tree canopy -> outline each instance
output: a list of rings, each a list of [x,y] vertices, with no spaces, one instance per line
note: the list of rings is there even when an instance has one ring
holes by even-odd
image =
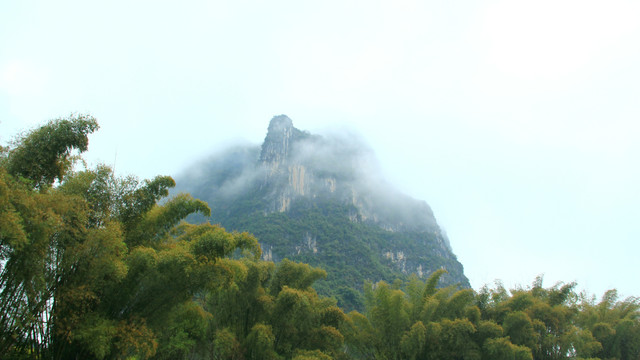
[[[608,291],[599,301],[575,290],[575,283],[559,283],[545,289],[539,276],[530,287],[507,290],[501,285],[476,291],[452,285],[438,286],[445,270],[434,271],[425,282],[414,275],[405,280],[366,282],[361,296],[365,311],[345,313],[337,304],[337,299],[320,296],[313,287],[328,275],[323,269],[285,259],[277,264],[262,260],[259,241],[249,233],[231,232],[211,223],[189,224],[183,220],[194,212],[209,216],[209,205],[186,194],[167,195],[175,183],[168,175],[142,181],[132,177],[118,178],[107,165],[77,170],[73,163],[88,146],[88,135],[98,128],[96,120],[86,114],[55,120],[25,134],[0,152],[0,353],[5,359],[473,359],[640,359],[640,300],[633,296],[620,301],[615,290]]]

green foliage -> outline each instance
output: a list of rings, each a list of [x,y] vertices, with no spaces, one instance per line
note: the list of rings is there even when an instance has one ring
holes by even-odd
[[[404,334],[402,338],[400,346],[405,357],[411,359],[416,359],[423,351],[425,347],[426,343],[427,332],[426,328],[422,322],[419,321],[412,325],[408,333]]]
[[[509,313],[505,319],[503,325],[505,332],[515,344],[528,346],[530,348],[534,347],[535,343],[535,335],[533,323],[529,316],[524,311],[514,311],[516,312]]]
[[[293,358],[293,360],[332,360],[333,358],[326,354],[325,354],[318,350],[298,350]]]
[[[518,346],[511,343],[508,338],[502,338],[497,338],[489,339],[484,343],[484,347],[483,349],[485,358],[497,360],[533,360],[530,348],[522,346]]]
[[[640,299],[636,297],[630,297],[619,302],[616,289],[605,292],[600,302],[596,304],[593,299],[584,299],[581,305],[581,310],[577,316],[577,324],[583,328],[580,339],[580,343],[589,355],[593,355],[605,359],[611,358],[632,359],[640,357]],[[599,343],[600,347],[595,343]]]
[[[366,289],[373,292],[372,302],[367,304],[367,315],[374,329],[376,330],[375,335],[380,341],[376,346],[378,353],[382,356],[389,359],[398,358],[400,355],[400,345],[403,334],[410,325],[409,315],[407,311],[408,305],[403,292],[400,290],[393,290],[385,282],[379,282],[374,290]]]
[[[433,232],[389,231],[367,221],[355,220],[358,209],[354,206],[329,195],[312,198],[301,197],[294,199],[286,213],[264,210],[269,208],[270,188],[263,186],[249,186],[244,193],[227,196],[223,191],[217,192],[215,187],[222,187],[231,175],[210,170],[202,170],[211,178],[204,186],[188,189],[199,197],[207,200],[213,209],[212,221],[222,224],[225,228],[240,231],[248,231],[256,236],[273,261],[280,261],[286,258],[319,267],[327,271],[327,277],[315,282],[314,287],[320,294],[336,298],[338,305],[344,309],[364,311],[364,300],[361,288],[364,281],[385,281],[392,284],[397,278],[407,282],[409,276],[384,253],[403,251],[407,266],[412,267],[422,266],[424,273],[429,274],[444,268],[449,269],[441,274],[443,283],[468,285],[461,266],[452,254],[442,255],[441,243],[444,239],[438,234]],[[228,172],[238,171],[235,167],[229,167]],[[195,217],[192,219],[203,221],[205,217]]]
[[[49,186],[56,180],[61,180],[72,164],[70,156],[72,151],[76,149],[81,152],[88,150],[88,135],[98,129],[97,121],[90,115],[71,116],[67,118],[56,119],[43,126],[29,132],[16,141],[16,146],[9,151],[8,159],[6,165],[7,172],[12,176],[26,179],[31,186],[37,188],[43,188]]]
[[[424,299],[427,299],[433,296],[436,292],[436,288],[437,284],[440,280],[441,276],[447,271],[443,269],[439,269],[433,273],[428,279],[424,287],[424,291],[423,296]]]
[[[443,272],[436,272],[425,283],[413,277],[406,285],[407,294],[402,290],[381,282],[374,285],[370,283],[365,285],[365,297],[367,301],[366,316],[354,312],[349,314],[350,330],[346,332],[349,353],[355,358],[416,359],[480,358],[480,347],[477,343],[476,328],[474,322],[479,322],[480,316],[478,308],[474,303],[474,293],[468,290],[456,290],[452,287],[436,290],[436,283]],[[487,321],[483,326],[482,341],[487,337],[502,335],[501,328],[496,324],[500,331],[494,331]],[[467,314],[471,315],[472,322],[467,318]]]
[[[214,359],[227,359],[229,360],[242,359],[241,346],[232,332],[225,328],[226,329],[220,329],[215,332],[213,343],[213,349]]]
[[[271,293],[276,294],[282,291],[284,285],[289,287],[302,290],[307,289],[316,281],[327,276],[326,271],[318,268],[313,268],[306,264],[299,263],[295,263],[287,259],[284,259],[278,264],[276,272],[271,283]]]
[[[134,178],[117,178],[106,165],[92,170],[73,171],[70,166],[72,149],[87,150],[86,136],[98,127],[93,118],[84,116],[52,122],[27,134],[11,148],[0,151],[0,354],[7,359],[124,359],[457,359],[640,359],[640,299],[632,297],[619,301],[616,290],[608,291],[599,302],[574,292],[575,282],[544,288],[539,276],[530,288],[507,291],[501,284],[477,292],[453,285],[438,287],[447,274],[444,269],[436,270],[425,281],[414,275],[394,279],[394,273],[369,255],[381,249],[382,240],[405,241],[407,235],[376,237],[381,230],[344,220],[345,206],[330,202],[319,207],[312,204],[292,211],[300,222],[288,222],[278,214],[254,214],[255,229],[268,231],[272,227],[282,227],[301,237],[311,226],[323,227],[318,238],[329,251],[317,255],[301,254],[297,259],[323,260],[331,267],[348,273],[331,273],[311,265],[285,259],[277,264],[260,260],[262,251],[257,239],[247,232],[228,232],[219,225],[183,223],[190,213],[211,214],[207,204],[182,193],[161,201],[175,184],[169,176],[141,182]],[[364,266],[355,270],[335,256],[338,251],[361,259]],[[375,283],[365,281],[362,295],[349,285],[362,277],[389,279]],[[346,316],[337,301],[366,309],[363,314],[353,311]],[[364,247],[355,234],[369,234],[373,247]],[[315,288],[334,294],[335,298],[321,297]],[[286,243],[286,239],[270,238],[270,244]],[[320,212],[326,221],[312,222]],[[323,238],[331,233],[336,239]]]
[[[158,328],[158,339],[159,345],[157,358],[174,359],[188,358],[196,347],[205,347],[207,342],[208,326],[213,315],[205,311],[200,305],[195,302],[189,300],[185,302],[177,305],[169,311],[166,320],[162,322]],[[233,339],[226,339],[226,350],[233,350]],[[218,340],[213,346],[222,346]]]
[[[311,286],[315,280],[326,275],[324,271],[305,264],[296,263],[286,260],[276,266],[272,263],[258,260],[254,258],[244,258],[238,267],[231,269],[232,281],[227,287],[218,289],[208,295],[208,309],[215,315],[212,324],[214,329],[229,329],[241,345],[240,350],[248,358],[256,359],[301,356],[321,356],[339,356],[344,345],[344,336],[341,330],[346,322],[346,316],[335,304],[334,300],[321,298]]]
[[[279,358],[274,349],[275,338],[271,326],[264,324],[255,324],[252,328],[245,341],[247,352],[247,359],[275,359]]]
[[[196,211],[207,215],[211,212],[206,204],[187,195],[178,195],[162,204],[158,203],[176,183],[168,176],[141,183],[133,178],[118,179],[107,166],[76,172],[71,170],[72,150],[87,150],[87,135],[98,128],[94,119],[88,115],[57,120],[28,133],[3,153],[0,169],[0,302],[0,352],[9,357],[54,358],[184,358],[205,350],[211,316],[196,299],[196,295],[219,288],[231,283],[232,269],[240,261],[228,258],[237,250],[246,250],[253,260],[259,257],[260,249],[256,239],[248,234],[228,233],[218,226],[180,224],[181,220]]]
[[[503,327],[499,325],[493,321],[489,320],[490,321],[483,320],[478,323],[477,328],[476,335],[476,342],[481,345],[485,343],[488,339],[495,338],[501,338],[504,333]]]
[[[367,311],[364,315],[356,312],[349,313],[345,328],[346,354],[357,359],[385,358],[423,359],[634,359],[639,357],[640,301],[633,297],[618,302],[616,292],[607,292],[599,303],[573,292],[574,284],[557,284],[549,288],[542,287],[542,279],[538,278],[531,288],[507,291],[499,282],[494,289],[486,287],[475,293],[468,290],[449,287],[437,289],[433,280],[440,275],[435,273],[432,278],[422,282],[414,277],[401,288],[381,282],[377,284],[365,283],[365,298],[367,302]]]

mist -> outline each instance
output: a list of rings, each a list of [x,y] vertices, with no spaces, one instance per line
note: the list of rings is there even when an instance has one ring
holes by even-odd
[[[214,210],[217,206],[216,202],[226,202],[264,186],[272,176],[279,177],[279,181],[291,181],[291,167],[301,166],[305,169],[303,182],[306,188],[306,196],[313,197],[321,193],[328,194],[344,203],[351,203],[358,208],[363,218],[390,230],[430,231],[436,233],[442,233],[431,209],[423,199],[417,200],[402,192],[387,179],[374,150],[359,132],[341,127],[323,129],[319,134],[311,134],[302,130],[286,151],[284,164],[280,164],[277,173],[270,175],[266,165],[260,161],[261,145],[242,142],[230,144],[193,164],[177,177],[177,191],[190,192],[208,202]],[[271,197],[283,196],[279,191],[288,191],[278,188],[272,190]]]

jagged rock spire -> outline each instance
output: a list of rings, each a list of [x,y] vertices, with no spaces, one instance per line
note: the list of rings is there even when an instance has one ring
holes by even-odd
[[[285,115],[277,115],[279,116],[274,116],[270,122],[267,135],[263,144],[260,157],[260,161],[264,163],[280,163],[287,158],[289,154],[289,150],[292,140],[300,131],[293,127],[292,120]]]

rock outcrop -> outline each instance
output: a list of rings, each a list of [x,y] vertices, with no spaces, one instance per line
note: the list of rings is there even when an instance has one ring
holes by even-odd
[[[285,257],[325,268],[330,273],[325,285],[321,282],[318,290],[326,294],[336,296],[343,306],[359,308],[358,300],[353,298],[352,289],[360,289],[365,280],[375,281],[406,277],[412,274],[423,278],[443,267],[449,272],[442,280],[448,284],[457,283],[464,287],[470,286],[461,266],[453,253],[447,238],[438,225],[432,211],[426,202],[417,200],[399,192],[384,180],[377,168],[373,152],[358,138],[349,134],[320,136],[296,129],[288,116],[280,115],[271,120],[264,142],[260,147],[237,148],[199,165],[201,176],[178,179],[180,189],[209,202],[213,212],[212,221],[220,223],[229,230],[250,231],[257,236],[263,247],[264,260],[279,261]]]

